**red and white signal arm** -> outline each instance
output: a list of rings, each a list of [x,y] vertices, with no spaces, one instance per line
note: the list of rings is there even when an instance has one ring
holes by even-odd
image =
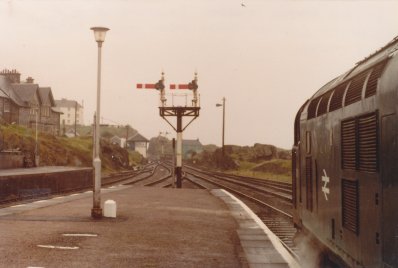
[[[139,89],[156,89],[155,84],[147,84],[137,83],[136,88]]]
[[[177,89],[181,90],[185,89],[189,89],[189,84],[170,84],[170,87],[168,87],[172,90],[176,90]]]

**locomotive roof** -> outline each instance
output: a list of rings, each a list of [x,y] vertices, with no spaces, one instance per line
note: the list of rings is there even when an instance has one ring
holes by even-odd
[[[329,90],[344,82],[348,80],[367,69],[388,58],[393,53],[398,50],[398,36],[397,36],[387,44],[367,57],[362,60],[357,62],[355,66],[343,74],[335,78],[326,84],[322,87],[313,95],[311,99],[313,99],[323,94]]]

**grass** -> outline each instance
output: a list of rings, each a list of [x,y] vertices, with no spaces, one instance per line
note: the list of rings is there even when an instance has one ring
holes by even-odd
[[[226,172],[228,173],[236,175],[251,177],[267,180],[271,180],[281,182],[291,183],[291,176],[287,174],[278,174],[266,172],[260,172],[248,170],[240,170],[236,171],[230,171]]]
[[[38,146],[40,158],[40,166],[67,166],[92,167],[92,137],[77,137],[71,138],[61,137],[39,132],[38,137]],[[0,125],[0,135],[1,149],[18,149],[26,156],[30,156],[33,160],[35,148],[35,130],[15,125]],[[124,154],[127,156],[125,150],[105,142],[101,141],[102,155],[101,153],[102,167],[103,171],[112,172],[123,168],[118,162],[113,159],[116,156],[123,161],[128,162],[128,160],[123,160]]]
[[[269,161],[265,161],[261,163],[257,163],[245,161],[239,161],[240,165],[238,170],[232,171],[228,171],[228,173],[238,175],[258,178],[263,179],[267,179],[282,182],[291,183],[291,161],[289,160],[278,159],[274,159]]]

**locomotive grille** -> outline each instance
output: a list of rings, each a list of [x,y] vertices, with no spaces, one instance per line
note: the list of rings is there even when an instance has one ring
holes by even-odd
[[[318,116],[325,114],[327,112],[327,108],[330,96],[331,96],[332,92],[331,90],[323,94],[323,95],[318,108],[317,115]]]
[[[315,118],[316,114],[317,107],[320,100],[320,97],[316,97],[318,98],[313,99],[310,103],[308,107],[308,112],[307,119],[310,119]]]
[[[368,72],[362,72],[362,73],[353,78],[351,83],[347,91],[347,93],[345,99],[345,106],[356,102],[361,100],[363,85],[368,74]]]
[[[353,181],[342,179],[342,214],[343,226],[347,229],[353,232],[359,236],[359,192],[358,181]]]
[[[372,172],[376,172],[378,169],[378,152],[377,121],[377,113],[371,113],[373,114],[363,116],[358,118],[358,143],[359,155],[358,153],[359,161],[359,170],[363,171]]]
[[[329,112],[336,110],[342,107],[342,101],[345,89],[347,85],[347,83],[345,83],[338,86],[334,89],[334,92],[331,99],[329,108]]]
[[[343,169],[348,169],[355,170],[356,168],[356,134],[355,119],[352,119],[348,120],[342,121],[342,164]]]
[[[377,87],[378,83],[378,79],[380,78],[385,66],[387,62],[388,61],[383,61],[374,67],[370,76],[368,80],[366,88],[365,95],[366,98],[372,96],[376,94]]]

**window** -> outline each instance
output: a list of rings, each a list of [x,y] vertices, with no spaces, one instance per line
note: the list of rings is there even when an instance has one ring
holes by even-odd
[[[2,98],[0,98],[0,115],[2,116],[3,115],[4,107],[4,99]]]
[[[307,157],[306,160],[306,206],[307,210],[312,211],[313,209],[313,192],[312,173],[312,159],[311,157]]]
[[[307,154],[311,154],[311,132],[307,131],[306,134],[306,152]]]
[[[10,112],[10,101],[8,99],[4,99],[4,111],[5,113]]]

